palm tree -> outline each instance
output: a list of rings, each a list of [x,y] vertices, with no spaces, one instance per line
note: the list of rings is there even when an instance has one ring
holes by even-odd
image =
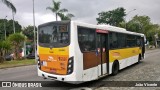
[[[5,59],[6,54],[10,52],[11,50],[11,45],[9,41],[0,41],[0,63],[4,63],[3,62]]]
[[[13,12],[16,13],[16,8],[15,7],[10,1],[6,0],[0,0],[2,2],[8,7],[11,9],[12,9]]]
[[[16,8],[15,7],[10,1],[6,0],[0,0],[2,2],[8,7],[12,10],[13,23],[13,30],[15,34],[15,28],[14,15],[16,12]]]
[[[11,43],[12,46],[14,50],[13,49],[15,57],[13,58],[17,59],[20,59],[19,49],[22,48],[23,44],[23,43],[25,40],[25,36],[23,36],[23,35],[19,33],[14,33],[16,34],[11,34],[8,38],[8,39]]]
[[[66,15],[62,13],[60,13],[58,14],[62,21],[63,20],[71,20],[72,17],[74,17],[74,15],[70,13],[67,13]]]
[[[52,12],[56,14],[56,20],[57,22],[57,17],[60,16],[60,18],[65,15],[62,13],[67,12],[68,12],[68,10],[64,8],[65,9],[60,9],[60,6],[61,2],[59,1],[55,2],[57,1],[53,0],[53,5],[54,6],[45,8],[48,9],[52,11]],[[71,16],[70,14],[69,16]],[[72,14],[72,16],[73,16],[73,15]]]

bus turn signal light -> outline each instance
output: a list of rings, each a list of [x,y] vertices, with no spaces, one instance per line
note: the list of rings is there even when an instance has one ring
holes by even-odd
[[[71,57],[70,59],[69,57],[67,69],[67,74],[71,74],[73,71],[73,65],[74,57]]]

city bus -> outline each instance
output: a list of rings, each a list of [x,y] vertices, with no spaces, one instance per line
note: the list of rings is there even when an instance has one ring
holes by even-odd
[[[71,81],[84,82],[95,80],[96,80],[102,77],[112,74],[113,75],[117,75],[118,71],[131,65],[140,62],[140,60],[144,59],[145,55],[145,36],[144,34],[127,31],[126,29],[121,28],[108,25],[94,25],[81,22],[73,21],[53,21],[55,22],[51,22],[43,24],[38,26],[37,43],[37,56],[38,66],[37,64],[38,72],[38,76],[40,76],[46,79],[51,79],[59,81],[67,82],[71,83]]]

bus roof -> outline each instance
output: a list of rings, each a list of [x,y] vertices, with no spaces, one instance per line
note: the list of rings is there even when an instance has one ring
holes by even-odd
[[[122,28],[109,25],[95,25],[82,22],[74,21],[72,21],[70,22],[77,26],[88,27],[89,28],[100,29],[109,31],[122,33],[129,34],[138,35],[144,37],[144,34],[140,33],[138,33],[125,30],[127,29]]]
[[[122,28],[109,25],[98,25],[90,24],[82,22],[76,21],[71,21],[68,20],[64,21],[55,21],[46,23],[39,25],[39,27],[44,26],[49,24],[58,23],[67,23],[71,22],[73,25],[85,27],[97,29],[100,29],[109,31],[122,33],[129,34],[138,35],[144,37],[145,37],[145,35],[141,33],[138,33],[125,30],[127,29]]]

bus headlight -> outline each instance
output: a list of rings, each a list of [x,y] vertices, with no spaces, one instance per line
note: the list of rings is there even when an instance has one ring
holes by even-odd
[[[68,62],[67,73],[67,74],[71,74],[73,71],[73,60],[74,58],[73,57],[69,58]]]
[[[38,61],[40,59],[39,56],[36,56],[36,60]]]

